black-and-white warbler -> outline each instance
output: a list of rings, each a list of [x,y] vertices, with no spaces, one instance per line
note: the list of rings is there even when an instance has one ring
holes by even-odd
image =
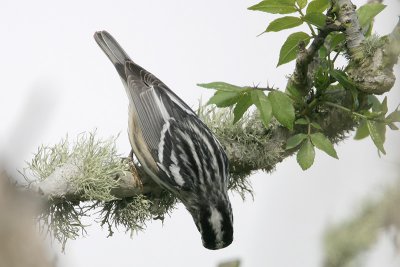
[[[94,35],[96,41],[114,65],[118,72],[126,89],[129,100],[129,137],[133,152],[148,175],[160,185],[173,193],[180,199],[192,216],[198,229],[201,234],[204,247],[211,249],[220,249],[230,245],[233,239],[233,219],[231,207],[227,192],[228,182],[228,159],[221,145],[213,134],[189,106],[185,103],[162,82],[153,75],[132,61],[126,53],[112,36],[104,30]]]

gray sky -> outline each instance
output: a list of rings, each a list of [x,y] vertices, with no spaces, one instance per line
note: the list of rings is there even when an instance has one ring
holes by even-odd
[[[231,0],[207,1],[159,0],[133,1],[52,1],[48,0],[26,1],[1,0],[0,29],[2,33],[0,70],[2,74],[0,81],[0,143],[16,168],[22,168],[40,144],[53,144],[67,133],[72,137],[82,132],[97,129],[99,136],[106,137],[122,132],[117,145],[121,153],[128,154],[130,150],[127,134],[127,98],[116,71],[93,40],[93,33],[98,30],[108,30],[117,39],[134,60],[160,78],[190,105],[196,107],[199,98],[207,99],[212,93],[194,85],[201,82],[224,81],[239,85],[268,84],[283,88],[286,82],[285,76],[292,72],[293,63],[276,68],[280,47],[288,32],[266,34],[256,37],[274,17],[246,10],[256,1]],[[398,132],[388,131],[386,146],[388,156],[379,158],[371,140],[342,142],[337,148],[340,160],[336,160],[318,152],[314,166],[306,172],[301,171],[294,158],[286,159],[272,174],[258,173],[251,178],[255,191],[255,199],[242,202],[237,195],[232,195],[235,223],[235,241],[230,247],[219,251],[208,251],[202,247],[199,234],[190,216],[181,204],[163,224],[158,221],[149,223],[147,230],[131,238],[122,231],[107,239],[106,229],[101,229],[93,221],[87,237],[67,243],[66,254],[59,256],[60,266],[86,267],[91,266],[215,266],[219,261],[241,257],[244,267],[257,266],[318,266],[322,258],[321,235],[326,226],[354,212],[363,197],[379,194],[384,186],[396,177],[394,166],[399,163],[400,143]],[[382,34],[388,34],[398,21],[399,0],[386,1],[389,6],[378,18],[375,30]],[[374,250],[368,266],[395,266],[400,260],[393,258],[387,239],[383,236],[379,246]],[[399,81],[388,96],[391,111],[399,104]],[[354,1],[358,6],[365,1]]]

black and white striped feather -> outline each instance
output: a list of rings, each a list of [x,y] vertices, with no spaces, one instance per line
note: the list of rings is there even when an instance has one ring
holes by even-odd
[[[231,205],[227,195],[228,171],[228,160],[222,147],[211,131],[207,127],[197,116],[193,110],[156,77],[132,61],[126,53],[112,36],[105,31],[95,33],[95,39],[117,70],[125,87],[129,100],[129,136],[133,151],[145,170],[157,183],[174,193],[182,202],[191,214],[202,236],[203,244],[206,248],[215,249],[226,247],[232,242],[233,234]]]

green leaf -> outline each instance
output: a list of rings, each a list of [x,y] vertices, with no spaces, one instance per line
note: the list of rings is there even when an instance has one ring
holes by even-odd
[[[291,28],[296,27],[302,24],[303,22],[300,18],[291,16],[284,16],[286,17],[279,18],[275,20],[270,23],[265,31],[266,32],[277,32],[282,30]]]
[[[378,98],[374,95],[368,95],[368,104],[372,107],[372,111],[374,112],[378,112],[381,111],[381,104]]]
[[[227,83],[223,82],[210,82],[212,83],[207,83],[197,84],[197,86],[209,89],[213,89],[221,91],[229,91],[233,92],[244,89],[245,88],[241,87]]]
[[[299,43],[304,41],[307,46],[310,40],[310,36],[307,34],[303,32],[297,32],[290,35],[289,36],[281,48],[279,57],[279,61],[277,65],[278,66],[289,62],[295,59],[297,55],[298,51]]]
[[[280,91],[274,91],[270,93],[269,93],[268,97],[271,103],[272,108],[272,112],[276,119],[284,126],[291,130],[293,129],[293,124],[295,117],[295,111],[293,106],[293,102],[287,94]]]
[[[297,134],[291,137],[287,140],[286,148],[287,150],[290,149],[297,147],[301,142],[307,138],[307,135],[302,133],[298,134]]]
[[[358,106],[358,91],[355,85],[348,77],[344,71],[333,69],[330,73],[333,78],[339,82],[345,89],[350,90],[351,93],[353,98],[353,106],[356,107]]]
[[[295,122],[295,124],[300,125],[307,125],[310,123],[304,118],[299,118],[301,119],[297,119]]]
[[[369,136],[369,131],[366,120],[362,120],[356,131],[356,133],[354,137],[355,140],[360,140],[365,138]]]
[[[330,51],[334,51],[340,44],[344,44],[345,40],[345,34],[343,33],[332,32],[334,33],[330,33],[329,38],[329,43],[328,47]]]
[[[385,120],[387,124],[390,128],[390,129],[395,130],[399,130],[399,129],[395,124],[395,122],[400,122],[400,110],[397,109],[400,107],[397,107],[396,110],[389,114],[385,119]]]
[[[329,139],[324,135],[321,133],[315,133],[310,135],[311,140],[314,145],[314,146],[323,151],[332,157],[338,159],[338,157],[333,145]]]
[[[217,91],[209,100],[207,104],[214,104],[218,107],[226,107],[234,105],[238,100],[240,96],[240,92],[222,91]]]
[[[325,26],[326,22],[326,17],[324,14],[317,12],[310,12],[312,13],[307,13],[303,18],[303,20],[313,25],[319,27],[317,28],[322,28]]]
[[[297,161],[303,170],[305,170],[312,166],[315,156],[315,151],[313,146],[310,140],[308,138],[307,140],[303,142],[300,149],[297,154]]]
[[[389,123],[388,125],[391,130],[399,130],[399,128],[393,123]]]
[[[336,80],[346,89],[355,89],[355,85],[354,84],[348,77],[345,72],[340,70],[334,69],[330,71],[330,73],[332,77]]]
[[[234,116],[233,125],[243,117],[243,115],[253,103],[252,100],[250,93],[244,93],[239,99],[233,111]]]
[[[296,2],[301,10],[302,9],[307,5],[307,0],[296,0]]]
[[[369,27],[370,23],[373,21],[374,17],[380,13],[386,6],[380,3],[369,3],[371,4],[366,4],[360,7],[357,11],[357,13],[359,21],[361,27]]]
[[[296,88],[293,84],[288,84],[285,90],[285,92],[289,95],[294,99],[299,102],[303,103],[303,98],[304,96],[302,92]]]
[[[270,101],[266,95],[262,91],[258,90],[253,90],[255,91],[251,91],[251,97],[253,102],[257,108],[260,114],[261,119],[265,127],[267,127],[272,117],[272,107]]]
[[[373,115],[378,118],[383,118],[385,114],[386,114],[388,110],[387,103],[387,98],[386,96],[382,102],[382,104],[379,100],[375,95],[368,95],[368,103],[372,109],[372,111],[369,115]]]
[[[318,49],[318,54],[321,59],[325,59],[328,55],[328,51],[326,47],[327,46],[321,46],[319,50]]]
[[[389,122],[400,122],[400,110],[396,110],[394,111],[387,116],[386,119]]]
[[[259,3],[248,8],[250,10],[262,11],[264,12],[276,14],[288,14],[296,12],[295,1],[296,0],[264,0]]]
[[[381,122],[371,121],[373,120],[367,120],[367,124],[370,136],[378,150],[384,154],[386,154],[385,150],[383,145],[385,141],[385,137],[386,129],[385,124]]]
[[[385,97],[381,104],[381,110],[382,114],[386,114],[388,111],[387,100],[387,96],[385,96]]]
[[[330,2],[329,0],[315,0],[311,2],[310,2],[307,8],[306,13],[315,13],[313,12],[321,13],[326,10],[329,6]]]
[[[312,122],[311,125],[313,128],[320,130],[322,130],[322,128],[318,123],[314,122]]]
[[[316,71],[314,78],[314,85],[318,91],[322,91],[326,89],[327,89],[330,84],[330,79],[328,71],[326,67],[319,66],[317,70]]]

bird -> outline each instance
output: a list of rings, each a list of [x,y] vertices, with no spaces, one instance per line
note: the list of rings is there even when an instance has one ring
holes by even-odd
[[[129,100],[128,129],[129,140],[134,154],[146,173],[160,186],[175,195],[184,205],[191,215],[201,236],[203,247],[212,250],[222,249],[230,245],[233,240],[233,216],[231,203],[228,196],[229,166],[228,159],[223,147],[214,134],[200,119],[193,110],[158,78],[131,60],[128,55],[114,38],[106,31],[97,31],[94,35],[95,40],[117,70],[124,86]]]

